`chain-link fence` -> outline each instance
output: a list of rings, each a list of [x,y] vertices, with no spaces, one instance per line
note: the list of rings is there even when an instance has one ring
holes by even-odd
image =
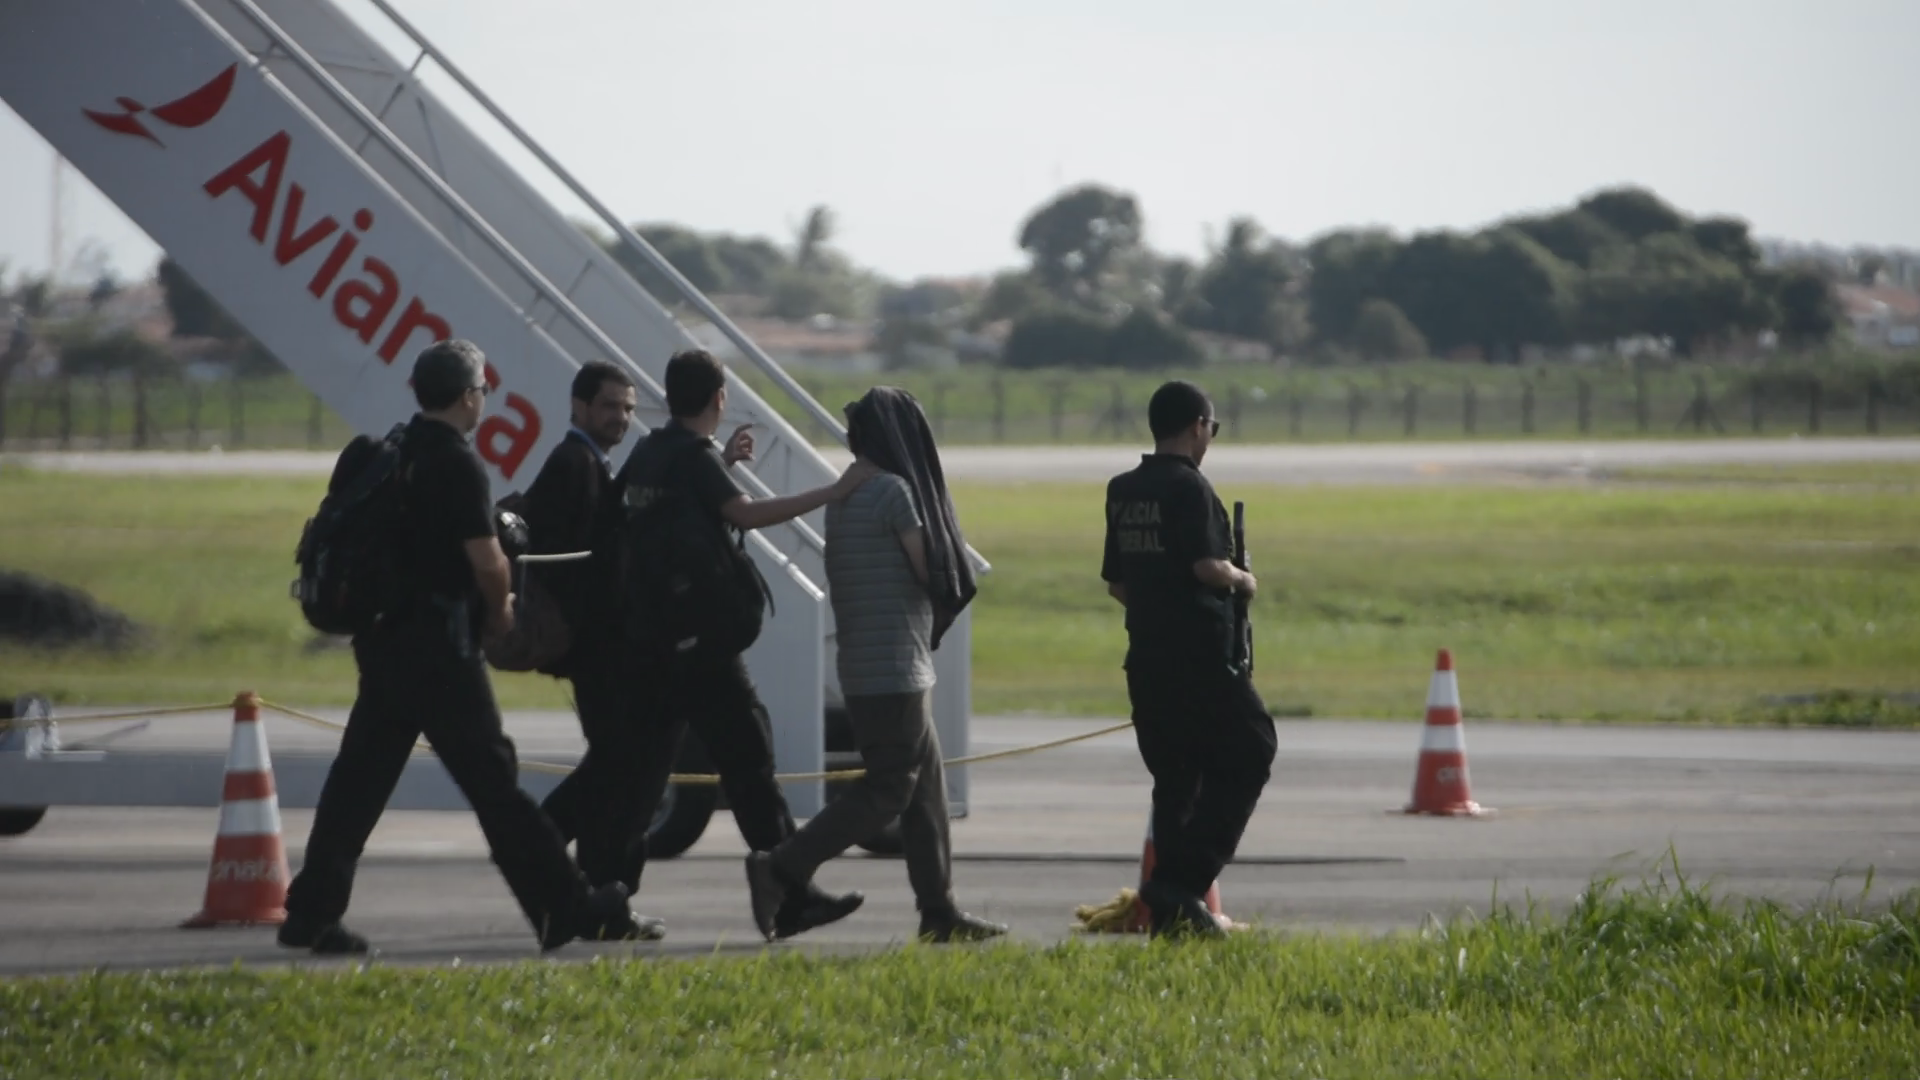
[[[1886,374],[1701,368],[1691,371],[1600,372],[1558,368],[1520,371],[1479,366],[1440,370],[1427,364],[1415,372],[1214,370],[1192,376],[1213,395],[1224,438],[1253,443],[1412,439],[1609,438],[1738,435],[1920,435],[1920,379],[1907,367]],[[15,379],[0,390],[0,450],[336,448],[354,434],[345,422],[290,376],[205,379],[118,376]],[[989,371],[899,372],[873,376],[800,374],[801,382],[832,410],[879,382],[904,386],[921,399],[943,443],[1024,445],[1147,441],[1146,402],[1164,376],[1053,372],[999,373]],[[767,398],[812,438],[825,444],[831,437],[769,387]]]

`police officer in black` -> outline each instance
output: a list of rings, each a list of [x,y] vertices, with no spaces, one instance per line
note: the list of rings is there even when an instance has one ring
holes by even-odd
[[[1258,584],[1251,574],[1232,566],[1229,516],[1198,467],[1219,428],[1209,399],[1191,383],[1172,381],[1160,387],[1149,402],[1149,424],[1157,445],[1138,467],[1111,479],[1106,494],[1106,531],[1102,575],[1112,596],[1124,606],[1129,643],[1125,666],[1138,747],[1153,781],[1152,832],[1157,860],[1140,893],[1152,916],[1153,933],[1223,934],[1201,898],[1231,860],[1268,777],[1277,746],[1272,720],[1238,655],[1234,639],[1234,595],[1254,596]]]
[[[488,388],[483,353],[470,342],[450,339],[426,348],[413,366],[412,385],[420,410],[405,430],[398,475],[401,507],[396,556],[404,583],[378,624],[352,641],[360,675],[356,700],[317,805],[303,868],[290,885],[279,943],[324,954],[365,953],[369,942],[342,925],[358,859],[422,733],[474,809],[495,861],[545,950],[579,939],[651,939],[664,934],[663,924],[634,917],[619,884],[591,890],[550,822],[518,784],[515,746],[505,734],[479,644],[479,634],[504,632],[512,623],[509,566],[496,538],[496,520],[484,467],[468,440],[484,409]],[[344,451],[333,482],[353,474],[368,448],[364,437]]]
[[[645,834],[665,790],[680,743],[690,725],[708,750],[741,833],[753,851],[768,851],[794,834],[797,826],[775,776],[770,719],[739,652],[712,652],[702,646],[683,654],[656,655],[636,646],[629,652],[628,683],[644,739],[628,777],[639,812],[622,881],[636,886],[647,857]],[[753,458],[750,424],[737,427],[723,449],[712,440],[726,407],[726,369],[705,349],[676,352],[666,367],[664,384],[671,420],[638,442],[616,482],[629,496],[672,488],[718,521],[744,532],[790,521],[849,494],[879,470],[868,462],[854,462],[834,484],[795,494],[759,500],[749,498],[729,475],[732,465]],[[862,893],[828,894],[812,885],[789,896],[775,918],[777,937],[784,938],[847,917],[864,902]]]

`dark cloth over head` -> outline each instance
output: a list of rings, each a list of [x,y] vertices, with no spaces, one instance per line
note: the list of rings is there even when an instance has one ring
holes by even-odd
[[[930,426],[918,400],[901,388],[878,386],[847,408],[849,443],[859,455],[908,482],[924,522],[928,589],[934,616],[930,645],[937,649],[945,632],[977,593],[976,579],[954,509]]]

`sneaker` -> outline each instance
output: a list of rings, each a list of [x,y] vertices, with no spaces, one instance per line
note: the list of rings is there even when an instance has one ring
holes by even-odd
[[[813,929],[836,922],[849,916],[864,904],[864,895],[856,890],[837,896],[826,893],[816,887],[811,887],[803,896],[791,898],[781,906],[775,917],[775,940],[784,940]]]
[[[752,852],[745,859],[745,869],[753,918],[757,928],[767,941],[774,941],[777,933],[776,918],[787,898],[787,889],[773,863],[770,854],[763,852]]]
[[[655,941],[664,938],[667,927],[662,919],[634,914],[628,906],[626,886],[620,883],[612,883],[592,890],[579,908],[566,918],[555,920],[541,937],[542,951],[551,951],[575,940],[594,941]]]
[[[1140,897],[1148,907],[1151,919],[1150,934],[1154,937],[1224,938],[1226,933],[1201,898],[1188,891],[1163,882],[1149,881],[1141,886]]]
[[[1009,931],[1008,925],[992,922],[958,910],[949,913],[923,914],[920,923],[918,936],[920,941],[934,944],[979,942],[1006,935]]]
[[[290,914],[277,931],[277,941],[283,947],[307,949],[317,955],[364,955],[371,951],[370,944],[366,938],[346,928],[338,921],[319,923]]]

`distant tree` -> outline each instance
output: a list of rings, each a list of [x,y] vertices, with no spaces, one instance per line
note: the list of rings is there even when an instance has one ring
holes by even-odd
[[[1312,271],[1306,287],[1309,314],[1315,335],[1326,342],[1349,342],[1361,306],[1368,300],[1383,295],[1390,272],[1399,255],[1401,244],[1388,233],[1380,230],[1346,230],[1325,235],[1310,243],[1305,254]]]
[[[1460,346],[1482,345],[1490,332],[1484,316],[1488,306],[1483,257],[1487,243],[1481,238],[1445,231],[1418,234],[1398,251],[1379,297],[1394,302],[1419,329],[1431,347],[1442,355]]]
[[[1638,241],[1653,235],[1683,231],[1686,226],[1685,216],[1647,189],[1629,186],[1600,191],[1580,201],[1576,209],[1586,212],[1631,240]]]
[[[1252,219],[1243,217],[1231,220],[1225,241],[1202,271],[1193,301],[1185,312],[1188,324],[1240,338],[1272,344],[1280,343],[1283,319],[1282,304],[1286,289],[1293,279],[1298,258],[1279,243],[1268,239]]]
[[[1841,310],[1830,283],[1817,271],[1802,266],[1782,271],[1777,277],[1773,296],[1778,309],[1780,330],[1783,340],[1795,347],[1808,347],[1824,343],[1832,337],[1839,325]]]
[[[790,265],[787,256],[779,247],[767,239],[758,237],[744,238],[721,234],[707,238],[712,252],[726,272],[727,290],[755,296],[770,295],[778,276]]]
[[[1583,268],[1591,265],[1599,254],[1610,249],[1623,248],[1630,243],[1627,237],[1592,214],[1582,210],[1570,210],[1561,213],[1517,218],[1507,222],[1507,226],[1523,232],[1566,263]]]
[[[809,271],[824,269],[824,256],[835,234],[836,222],[832,210],[824,205],[817,205],[810,210],[796,237],[794,264],[799,269]]]
[[[1014,270],[997,273],[975,308],[968,323],[975,328],[1004,320],[1015,320],[1051,309],[1054,302],[1052,296],[1030,271]]]
[[[1192,338],[1151,310],[1141,307],[1133,310],[1107,333],[1105,361],[1108,366],[1136,370],[1150,370],[1193,366],[1203,359],[1202,352]]]
[[[1688,226],[1687,233],[1702,252],[1726,260],[1748,273],[1761,264],[1761,251],[1752,238],[1748,223],[1740,219],[1728,217],[1711,217],[1698,220]]]
[[[1138,257],[1144,253],[1144,227],[1140,210],[1133,196],[1096,185],[1085,185],[1068,190],[1032,213],[1024,222],[1018,236],[1018,245],[1029,254],[1034,278],[1058,299],[1095,312],[1116,311],[1130,282],[1122,280],[1140,269]]]
[[[1427,356],[1427,343],[1419,331],[1398,307],[1385,300],[1374,299],[1363,302],[1351,334],[1352,345],[1364,359],[1371,361],[1389,361],[1418,359]]]
[[[1521,230],[1502,228],[1483,235],[1478,245],[1474,320],[1477,324],[1480,342],[1488,357],[1516,357],[1520,346],[1556,344],[1566,339],[1572,310],[1576,302],[1577,271]]]
[[[1002,362],[1007,367],[1019,369],[1050,367],[1097,367],[1107,358],[1109,334],[1108,326],[1096,316],[1070,307],[1028,313],[1015,320],[1002,354]]]
[[[1589,339],[1611,340],[1643,334],[1671,339],[1680,355],[1692,355],[1700,346],[1729,335],[1763,329],[1775,323],[1773,297],[1760,287],[1760,280],[1728,260],[1703,252],[1687,234],[1659,234],[1635,246],[1629,255],[1603,264],[1587,275],[1581,303],[1581,328]]]
[[[53,336],[60,355],[60,369],[65,374],[81,377],[125,373],[158,374],[174,368],[173,356],[168,350],[130,330],[103,331],[90,320],[81,319],[65,324]]]
[[[1878,253],[1867,253],[1860,256],[1857,263],[1856,279],[1859,284],[1865,287],[1878,286],[1881,275],[1889,269],[1890,262],[1886,256]]]

